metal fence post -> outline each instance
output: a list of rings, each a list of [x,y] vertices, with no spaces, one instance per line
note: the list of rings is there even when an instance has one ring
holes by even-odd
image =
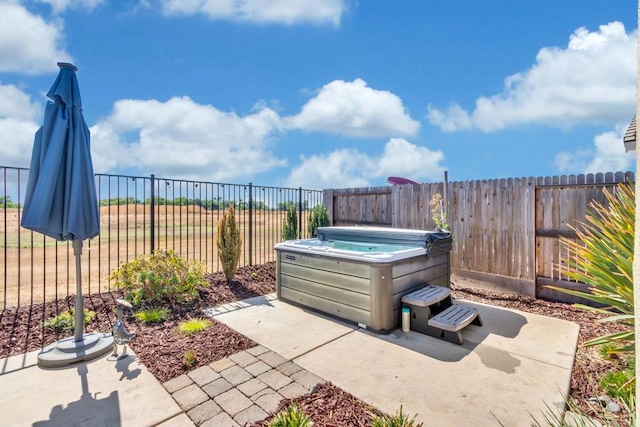
[[[150,178],[150,225],[151,229],[150,238],[150,250],[152,254],[155,249],[155,175],[151,173]]]
[[[250,181],[249,186],[249,205],[248,209],[249,223],[248,225],[249,229],[248,249],[249,253],[249,266],[253,265],[252,261],[253,227],[253,207],[252,188],[252,184]]]
[[[299,215],[298,218],[299,218],[298,223],[298,239],[302,238],[302,187],[299,187],[298,192],[298,199],[299,197],[298,204]]]

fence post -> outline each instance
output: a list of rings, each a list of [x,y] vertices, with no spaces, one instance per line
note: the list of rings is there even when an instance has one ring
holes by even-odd
[[[253,207],[252,188],[252,184],[250,181],[249,186],[249,214],[248,212],[249,218],[249,239],[248,243],[249,259],[249,266],[252,266],[252,253],[253,221]]]
[[[151,229],[150,238],[150,250],[152,254],[155,249],[155,175],[151,173],[150,178],[150,225]]]
[[[301,239],[302,237],[302,187],[299,187],[298,192],[298,199],[299,197],[298,204],[298,212],[299,214],[298,219],[299,217],[298,224],[298,238]]]

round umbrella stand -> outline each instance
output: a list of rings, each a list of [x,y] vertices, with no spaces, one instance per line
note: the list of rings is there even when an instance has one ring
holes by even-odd
[[[105,354],[113,349],[113,336],[109,333],[91,333],[84,334],[82,340],[76,341],[74,337],[71,337],[61,340],[46,347],[38,354],[38,366],[45,368],[56,368],[65,367],[80,362],[92,360]]]

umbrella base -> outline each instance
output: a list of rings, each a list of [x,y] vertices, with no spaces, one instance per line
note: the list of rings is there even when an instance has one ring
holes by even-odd
[[[74,337],[63,339],[44,348],[38,355],[38,366],[42,368],[56,368],[67,367],[75,363],[92,360],[101,356],[107,353],[113,349],[114,340],[112,334],[102,333],[90,333],[84,335],[82,340],[76,342]]]

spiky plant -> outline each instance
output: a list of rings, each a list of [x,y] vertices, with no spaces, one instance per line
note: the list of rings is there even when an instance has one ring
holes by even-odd
[[[309,237],[316,237],[318,227],[330,226],[330,219],[327,210],[324,205],[316,205],[311,211],[308,218],[308,223],[307,225]]]
[[[235,218],[235,213],[233,205],[229,204],[223,216],[218,223],[217,246],[219,256],[227,282],[231,281],[237,270],[241,251],[242,239]]]
[[[210,327],[212,323],[210,319],[202,317],[203,318],[194,318],[180,322],[178,326],[178,331],[183,334],[188,335],[200,332]]]
[[[285,240],[293,240],[297,238],[298,234],[297,213],[294,207],[290,206],[292,207],[287,208],[286,217],[282,229],[282,238]]]
[[[420,427],[424,425],[422,423],[416,424],[415,418],[417,417],[417,414],[411,418],[405,413],[403,413],[403,409],[401,404],[399,411],[393,416],[385,414],[382,415],[374,413],[371,413],[371,427]]]
[[[270,421],[269,427],[309,427],[313,426],[313,423],[308,415],[304,413],[300,406],[294,403],[276,414],[271,422]]]
[[[633,185],[619,185],[613,195],[605,189],[604,193],[608,206],[593,200],[589,205],[593,210],[593,214],[586,216],[586,222],[574,228],[578,237],[577,241],[561,238],[561,244],[568,249],[569,257],[564,262],[568,268],[567,276],[588,285],[590,292],[584,292],[553,287],[549,287],[599,304],[603,307],[593,307],[581,304],[576,306],[610,316],[601,321],[618,322],[626,326],[627,330],[598,337],[587,342],[586,345],[591,346],[612,343],[616,345],[608,351],[614,353],[635,352],[634,309],[632,268],[634,245],[635,198]]]

